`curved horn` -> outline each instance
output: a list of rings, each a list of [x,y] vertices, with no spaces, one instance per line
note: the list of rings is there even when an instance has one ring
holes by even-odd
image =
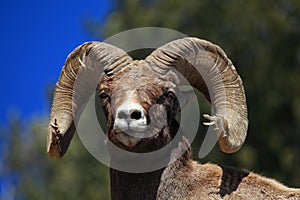
[[[218,141],[219,145],[222,151],[229,153],[237,151],[243,144],[246,137],[248,124],[247,113],[247,108],[244,91],[241,78],[237,73],[232,63],[227,57],[221,48],[207,41],[196,38],[184,38],[178,40],[172,41],[152,52],[145,60],[160,68],[160,70],[174,68],[186,78],[190,83],[194,87],[201,91],[211,103],[213,112],[213,116],[205,115],[203,116],[212,122],[203,124],[207,125],[215,125],[216,134],[219,136]]]
[[[127,65],[132,59],[126,52],[114,46],[105,43],[97,42],[89,42],[81,45],[71,52],[67,58],[64,66],[62,70],[58,81],[56,85],[52,107],[49,126],[49,130],[47,138],[47,149],[48,155],[52,158],[61,158],[65,153],[76,130],[73,116],[80,113],[91,95],[95,90],[100,77],[103,71],[109,76],[121,70],[123,66]]]

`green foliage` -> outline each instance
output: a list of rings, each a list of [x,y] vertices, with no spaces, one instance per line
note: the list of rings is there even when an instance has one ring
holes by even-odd
[[[32,124],[28,134],[24,134],[23,130],[20,129],[21,125],[17,120],[11,123],[11,135],[9,143],[9,150],[7,153],[7,162],[9,166],[9,173],[13,172],[17,172],[20,177],[15,191],[17,199],[28,199],[32,200],[39,199],[98,199],[110,199],[109,184],[108,167],[101,164],[89,154],[82,144],[77,136],[74,137],[68,153],[66,156],[59,160],[51,160],[46,153],[46,128],[47,126],[45,122],[37,122]]]

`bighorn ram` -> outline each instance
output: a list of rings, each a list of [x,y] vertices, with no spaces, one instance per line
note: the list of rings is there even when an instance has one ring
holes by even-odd
[[[181,81],[180,74],[195,88],[202,92],[211,103],[215,114],[203,116],[211,121],[207,125],[213,125],[218,136],[218,142],[221,149],[225,152],[235,152],[241,147],[245,140],[248,123],[246,102],[242,82],[234,67],[221,48],[209,42],[195,38],[183,38],[166,44],[155,50],[144,60],[134,60],[124,51],[114,46],[105,43],[97,42],[85,43],[77,48],[68,56],[56,86],[50,120],[47,148],[48,155],[53,158],[59,158],[65,154],[76,128],[75,115],[80,115],[88,98],[95,90],[99,92],[104,111],[107,117],[107,138],[116,146],[126,151],[138,153],[152,152],[161,148],[168,144],[180,130],[180,126],[175,117],[180,110],[177,99]],[[142,173],[132,173],[110,168],[111,190],[111,196],[113,200],[138,199],[174,199],[178,200],[189,199],[300,199],[300,190],[289,188],[271,179],[265,178],[252,172],[225,167],[212,164],[200,164],[192,160],[189,144],[183,133],[181,138],[177,143],[176,147],[169,152],[168,157],[176,156],[181,148],[187,148],[179,158],[160,169],[154,171]],[[136,135],[149,131],[149,123],[160,123],[160,129],[151,128],[152,136],[141,138]],[[79,84],[74,87],[80,71],[86,72]],[[160,116],[166,116],[166,120],[160,120]],[[136,136],[131,135],[126,131],[132,131]],[[114,162],[114,156],[119,156],[112,153],[112,162]],[[132,161],[124,159],[124,163]],[[96,81],[98,87],[94,87]],[[215,77],[219,75],[219,79]]]

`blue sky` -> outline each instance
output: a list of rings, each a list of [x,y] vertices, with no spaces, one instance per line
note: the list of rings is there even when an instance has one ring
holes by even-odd
[[[43,118],[47,119],[49,115],[49,103],[47,97],[47,89],[55,84],[59,76],[60,71],[68,54],[77,46],[84,42],[97,39],[88,34],[84,27],[84,23],[86,19],[92,19],[104,22],[109,13],[113,9],[109,0],[87,0],[83,1],[75,0],[70,1],[54,0],[41,0],[37,1],[27,0],[2,0],[0,4],[0,19],[1,35],[0,40],[1,44],[0,53],[1,65],[0,82],[1,86],[0,107],[0,127],[6,127],[11,117],[19,117],[23,123],[30,121],[34,118]],[[5,147],[7,147],[1,136],[0,147],[0,199],[12,199],[11,194],[11,190],[18,180],[17,175],[13,172],[6,174],[2,174],[5,167],[2,162]]]
[[[113,9],[109,0],[87,0],[83,1],[75,0],[70,1],[54,0],[41,0],[37,1],[27,0],[20,1],[9,0],[5,0],[0,3],[1,46],[0,50],[1,66],[1,73],[0,77],[1,85],[0,122],[0,126],[7,124],[9,117],[16,114],[23,120],[30,120],[32,116],[46,116],[49,112],[49,105],[47,99],[47,88],[52,85],[57,81],[61,68],[67,55],[77,46],[86,41],[95,40],[84,28],[84,21],[91,18],[100,21],[104,22],[108,14]]]

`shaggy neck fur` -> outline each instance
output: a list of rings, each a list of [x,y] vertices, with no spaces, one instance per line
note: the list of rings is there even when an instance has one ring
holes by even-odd
[[[139,200],[143,199],[150,200],[154,200],[158,198],[161,194],[159,194],[159,188],[162,184],[162,179],[162,177],[165,171],[176,171],[177,166],[186,166],[189,161],[191,156],[191,151],[189,147],[188,150],[178,159],[171,164],[161,169],[155,171],[144,173],[131,173],[119,171],[114,169],[110,168],[110,172],[111,200]],[[171,153],[170,157],[175,156],[180,148],[186,147],[187,143],[183,141],[178,144],[178,148]],[[165,177],[163,179],[169,179]],[[167,173],[171,176],[171,174]]]
[[[160,183],[160,179],[163,172],[164,168],[156,171],[144,173],[129,173],[116,170],[111,168],[110,170],[111,188],[111,196],[112,200],[139,200],[143,199],[152,200],[156,199],[157,194]]]

